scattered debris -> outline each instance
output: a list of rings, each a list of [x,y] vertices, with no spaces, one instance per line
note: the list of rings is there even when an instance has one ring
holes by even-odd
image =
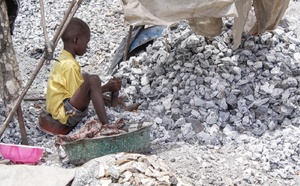
[[[93,138],[103,136],[107,136],[117,134],[126,133],[126,131],[122,130],[121,127],[125,125],[122,119],[118,119],[116,123],[112,124],[105,124],[103,125],[100,121],[94,120],[88,122],[82,126],[79,130],[72,134],[66,135],[57,135],[56,138],[56,144],[63,144],[63,143],[75,141],[88,138]]]

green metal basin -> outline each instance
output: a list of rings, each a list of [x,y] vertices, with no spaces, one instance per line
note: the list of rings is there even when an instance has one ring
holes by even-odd
[[[80,165],[92,159],[109,154],[120,152],[130,152],[141,153],[145,152],[149,149],[150,145],[150,126],[147,126],[134,131],[121,134],[108,136],[95,138],[77,140],[77,141],[61,144],[66,152],[71,163],[76,165]]]

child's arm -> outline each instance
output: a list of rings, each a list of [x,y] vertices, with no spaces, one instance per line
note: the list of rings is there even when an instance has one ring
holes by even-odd
[[[113,77],[115,78],[110,79],[106,84],[102,86],[102,90],[103,94],[105,92],[116,92],[120,90],[121,88],[121,79],[117,78]]]
[[[105,85],[102,85],[102,93],[109,92],[115,92],[120,90],[121,88],[121,79],[119,78],[114,77],[108,81]],[[83,79],[86,80],[86,78],[87,78],[89,74],[87,73],[82,73]]]

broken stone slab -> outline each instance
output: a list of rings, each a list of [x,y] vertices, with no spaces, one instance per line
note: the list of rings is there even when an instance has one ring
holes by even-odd
[[[187,123],[191,123],[193,130],[197,133],[198,133],[204,130],[205,129],[205,125],[202,124],[199,119],[189,118],[185,118],[185,120]]]
[[[128,153],[117,153],[93,159],[88,162],[84,164],[80,167],[80,171],[76,172],[76,174],[72,185],[85,185],[91,182],[101,185],[170,185],[174,184],[183,186],[188,184],[184,183],[160,158],[154,155],[149,156],[140,154]],[[105,177],[99,176],[99,167],[101,167],[101,172],[104,172]],[[81,172],[85,172],[85,174],[81,174]],[[89,179],[85,176],[88,175]]]

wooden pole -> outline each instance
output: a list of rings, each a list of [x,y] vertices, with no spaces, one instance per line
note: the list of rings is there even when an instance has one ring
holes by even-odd
[[[128,56],[128,53],[130,45],[132,33],[133,27],[134,26],[130,25],[129,30],[127,41],[124,54],[123,59],[123,61],[126,61]]]
[[[71,12],[73,7],[74,7],[75,3],[75,0],[72,0],[72,1],[66,12],[66,13],[63,18],[60,25],[59,26],[57,30],[57,33],[61,33],[63,27],[68,17],[70,12]],[[54,36],[52,42],[56,47],[56,41],[58,41],[59,36],[58,34]]]
[[[43,31],[45,40],[45,44],[47,48],[46,48],[48,53],[51,54],[53,53],[53,48],[52,50],[51,46],[48,45],[49,41],[48,34],[46,28],[45,16],[44,11],[44,5],[43,0],[40,0],[40,5],[41,17],[42,21],[41,19]]]
[[[26,133],[26,129],[25,127],[23,114],[21,104],[21,102],[17,109],[17,114],[18,120],[21,136],[22,142],[20,142],[24,145],[28,145],[28,141]],[[45,41],[47,48],[47,52],[52,54],[53,52],[52,47],[48,45],[47,47],[47,44],[49,41],[48,35],[46,29],[45,18],[44,9],[44,5],[43,0],[40,0],[40,8],[41,12],[42,24],[45,40]]]
[[[23,145],[28,145],[28,142],[26,133],[26,129],[25,127],[23,115],[21,105],[19,105],[17,112],[18,119],[20,130],[22,142]]]
[[[28,97],[23,99],[25,101],[46,101],[46,98],[44,97]]]
[[[72,9],[68,9],[70,12],[69,13],[65,15],[63,21],[67,24],[62,24],[61,33],[60,31],[57,37],[60,38],[67,26],[70,21],[73,17],[80,5],[82,1],[83,0],[78,0],[76,4],[74,5],[73,5]],[[57,39],[53,41],[55,47],[58,43],[59,39]]]
[[[28,90],[35,78],[41,68],[42,67],[45,60],[45,59],[46,58],[42,57],[31,77],[23,90],[20,95],[16,102],[16,103],[13,108],[10,112],[3,125],[0,131],[0,137],[2,136],[5,130],[12,118],[14,114],[18,108],[23,98],[24,97]]]

